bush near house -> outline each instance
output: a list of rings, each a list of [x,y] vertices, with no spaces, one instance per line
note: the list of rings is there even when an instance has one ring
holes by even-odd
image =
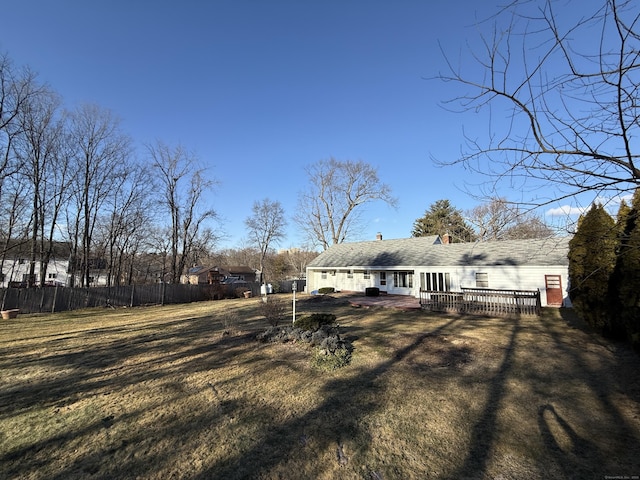
[[[335,288],[333,287],[322,287],[318,289],[318,294],[323,295],[333,293],[335,292]]]
[[[296,319],[295,326],[301,329],[306,330],[310,330],[314,331],[324,325],[330,325],[334,324],[336,320],[336,316],[334,314],[326,313],[313,313],[313,314],[301,317]]]
[[[335,288],[331,287],[322,287],[318,289],[318,294],[321,295],[325,295],[329,293],[333,293],[337,290]]]

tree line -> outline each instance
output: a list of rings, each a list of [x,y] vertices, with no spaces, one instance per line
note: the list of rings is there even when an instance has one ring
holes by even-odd
[[[28,285],[45,284],[49,260],[66,248],[72,286],[89,286],[92,269],[98,264],[106,270],[109,284],[129,283],[139,274],[143,264],[136,261],[140,255],[154,252],[161,258],[162,272],[172,282],[176,282],[197,250],[216,238],[207,221],[216,218],[215,211],[205,205],[205,192],[214,185],[208,178],[196,155],[181,146],[169,146],[160,141],[147,145],[145,159],[137,158],[132,139],[122,129],[119,121],[110,110],[91,104],[83,104],[71,110],[63,108],[61,97],[28,68],[17,68],[6,53],[0,56],[0,237],[0,266],[4,265],[12,251],[24,252],[29,263]],[[160,223],[157,218],[168,218]]]
[[[249,245],[216,253],[213,248],[221,237],[218,216],[210,201],[210,193],[217,185],[196,154],[182,145],[169,145],[160,140],[146,145],[142,157],[134,150],[132,138],[122,130],[119,120],[110,110],[94,104],[82,104],[73,109],[64,108],[62,98],[27,67],[16,67],[7,53],[0,55],[0,271],[19,254],[29,262],[26,285],[45,285],[51,258],[69,258],[70,286],[90,286],[94,270],[103,271],[108,285],[115,285],[159,281],[178,283],[191,265],[219,261],[218,265],[247,265],[269,275],[300,275],[317,246],[324,248],[357,235],[361,209],[364,204],[377,200],[393,203],[389,188],[378,179],[376,169],[362,161],[322,160],[308,167],[309,185],[300,195],[300,208],[293,219],[305,236],[305,247],[289,250],[284,259],[274,248],[285,239],[286,214],[279,202],[267,198],[255,202],[252,213],[245,219]]]
[[[445,199],[436,201],[425,211],[424,215],[414,221],[411,236],[416,237],[434,235],[447,236],[451,243],[543,238],[555,235],[553,229],[547,225],[541,217],[530,211],[526,210],[502,197],[496,197],[465,212],[453,206],[449,200]]]

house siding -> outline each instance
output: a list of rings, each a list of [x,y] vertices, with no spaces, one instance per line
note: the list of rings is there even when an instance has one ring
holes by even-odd
[[[24,277],[29,273],[30,262],[26,260],[16,259],[6,259],[2,266],[2,271],[4,280],[0,282],[0,287],[7,287],[10,282],[22,282]],[[60,259],[50,258],[47,268],[47,278],[44,280],[50,285],[59,285],[66,286],[69,280],[67,271],[69,263],[67,259],[62,260]],[[39,281],[40,269],[40,262],[36,260],[35,267],[35,273],[36,281]]]
[[[421,273],[441,272],[450,274],[450,291],[459,291],[463,288],[476,288],[476,273],[486,273],[488,278],[488,288],[495,289],[539,290],[541,294],[541,303],[543,307],[548,305],[546,293],[545,276],[550,275],[557,275],[561,277],[563,293],[563,306],[571,306],[568,296],[568,268],[564,266],[503,266],[469,267],[453,266],[447,267],[440,266],[436,267],[423,267],[417,268],[414,280],[414,290],[411,295],[418,297],[420,288],[419,281]],[[415,284],[418,279],[418,285]]]
[[[458,292],[463,288],[474,288],[481,287],[504,290],[540,290],[542,306],[548,306],[545,276],[559,276],[561,281],[563,305],[570,306],[568,295],[568,238],[554,238],[545,239],[501,241],[443,245],[431,238],[416,238],[334,245],[314,259],[307,268],[307,292],[313,292],[323,287],[332,287],[339,291],[351,291],[364,292],[366,288],[372,286],[380,288],[381,292],[419,297],[421,281],[426,273],[436,274],[437,287],[433,286],[433,275],[429,276],[432,289],[447,289]],[[380,272],[386,272],[386,286],[380,283]],[[363,273],[370,270],[370,277],[365,279]],[[425,280],[425,288],[430,288]]]
[[[488,288],[497,289],[539,290],[541,294],[541,303],[543,307],[548,305],[546,294],[545,275],[557,275],[561,277],[563,293],[563,306],[570,306],[570,301],[568,297],[568,268],[564,266],[488,266],[484,267],[444,266],[433,267],[417,267],[412,269],[404,267],[399,267],[388,270],[371,270],[369,279],[364,279],[364,272],[354,271],[353,278],[349,278],[347,270],[335,270],[335,274],[330,273],[334,270],[326,270],[326,278],[322,279],[322,270],[309,270],[307,274],[307,291],[311,293],[323,287],[332,287],[338,291],[345,291],[364,292],[367,287],[378,287],[382,291],[389,294],[408,295],[419,298],[421,273],[436,273],[449,274],[449,286],[451,291],[459,291],[463,288],[476,288],[476,273],[486,273],[488,280]],[[395,286],[393,272],[413,272],[413,284],[412,288]],[[385,271],[387,276],[386,285],[380,285],[380,271]]]

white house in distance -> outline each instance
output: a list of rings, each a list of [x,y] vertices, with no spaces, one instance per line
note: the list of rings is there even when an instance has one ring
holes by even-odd
[[[569,238],[560,237],[532,240],[511,240],[468,243],[448,243],[438,236],[383,240],[379,234],[377,240],[333,245],[313,260],[307,267],[307,291],[312,293],[323,287],[332,287],[339,291],[364,292],[367,287],[378,287],[381,293],[419,296],[420,289],[440,291],[460,291],[462,287],[519,290],[540,290],[542,306],[569,306],[568,292],[568,260]]]
[[[29,276],[30,262],[25,256],[18,256],[7,258],[2,263],[0,275],[0,288],[8,287],[10,285],[26,285]],[[68,259],[63,259],[51,258],[48,264],[45,284],[49,286],[65,286],[69,283],[68,264]],[[40,261],[35,262],[35,277],[38,281],[40,273]]]

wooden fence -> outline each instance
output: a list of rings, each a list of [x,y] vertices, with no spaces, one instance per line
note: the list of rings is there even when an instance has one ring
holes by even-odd
[[[3,310],[19,309],[21,313],[49,313],[95,307],[127,307],[186,303],[240,296],[241,294],[237,289],[249,289],[256,298],[262,291],[258,282],[246,282],[240,288],[236,285],[199,285],[158,283],[154,284],[81,288],[59,287],[24,288],[0,288],[0,301]],[[291,292],[293,280],[274,285],[274,292]],[[303,291],[306,281],[302,280],[295,280],[299,292]]]
[[[420,290],[420,304],[422,309],[437,312],[464,313],[492,316],[527,315],[540,315],[541,309],[540,291],[512,290],[500,290],[477,288],[462,288],[460,292],[449,292]]]
[[[66,311],[94,307],[113,307],[184,303],[213,299],[211,290],[198,285],[166,284],[157,284],[80,288],[58,287],[28,288],[16,288],[0,289],[0,297],[3,301],[3,309],[19,309],[21,313],[34,313]]]

